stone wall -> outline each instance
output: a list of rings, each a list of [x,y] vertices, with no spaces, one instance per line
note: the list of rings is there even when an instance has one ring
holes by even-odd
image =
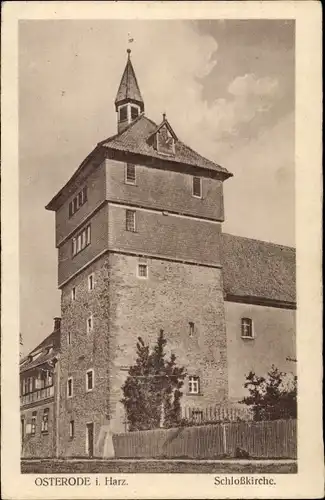
[[[101,426],[107,424],[108,420],[109,400],[109,325],[108,321],[109,307],[109,279],[108,256],[99,259],[64,286],[62,291],[61,350],[60,393],[61,398],[60,413],[60,455],[77,456],[86,456],[86,423],[94,422],[94,439],[95,445],[94,454],[98,454],[98,439]],[[86,392],[86,372],[89,368],[94,370],[94,389],[90,392]],[[67,377],[73,377],[74,393],[72,398],[67,398]],[[94,327],[92,333],[87,333],[86,319],[92,314]],[[93,291],[88,291],[88,275],[94,273],[94,287]],[[69,421],[74,419],[75,433],[74,439],[69,437]],[[73,286],[76,291],[76,300],[72,301],[71,292]],[[68,344],[68,332],[71,336],[71,345]]]
[[[123,431],[125,426],[121,425],[122,406],[119,402],[122,396],[121,386],[127,375],[127,369],[135,360],[137,336],[141,336],[147,342],[154,343],[161,328],[165,332],[168,343],[168,350],[176,355],[178,364],[185,367],[189,375],[200,376],[200,395],[192,395],[188,394],[188,379],[184,382],[182,402],[188,406],[206,406],[222,401],[227,397],[228,388],[227,381],[227,349],[225,327],[222,282],[220,269],[185,264],[156,259],[146,259],[149,274],[147,279],[137,278],[138,257],[110,253],[110,362],[112,377],[112,383],[110,395],[111,414],[114,420],[114,432]],[[189,321],[194,323],[194,334],[190,335]]]

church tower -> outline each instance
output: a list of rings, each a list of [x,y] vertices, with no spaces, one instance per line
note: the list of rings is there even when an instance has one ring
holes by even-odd
[[[128,57],[115,102],[118,119],[118,134],[100,142],[81,164],[71,178],[46,207],[56,213],[56,245],[58,249],[58,284],[61,291],[61,338],[59,436],[59,456],[103,456],[103,428],[119,433],[126,428],[121,389],[129,367],[134,362],[137,337],[141,336],[149,343],[155,342],[160,329],[164,329],[170,351],[176,354],[178,364],[185,367],[188,375],[183,390],[182,404],[189,407],[206,407],[225,400],[228,392],[226,339],[221,258],[221,227],[224,219],[223,182],[232,175],[224,168],[198,154],[182,142],[164,114],[159,125],[144,115],[144,104],[128,51]]]
[[[125,128],[129,124],[138,117],[140,113],[144,112],[144,104],[130,57],[131,49],[127,49],[128,59],[117,93],[115,101],[115,106],[117,114],[118,132],[122,132]]]

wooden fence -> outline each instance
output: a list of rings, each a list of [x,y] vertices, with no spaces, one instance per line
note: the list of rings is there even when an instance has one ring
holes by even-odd
[[[240,407],[238,406],[231,406],[220,405],[216,406],[204,407],[200,407],[186,406],[182,407],[182,418],[190,422],[193,422],[193,424],[211,422],[223,422],[230,421],[228,422],[241,421],[248,421],[253,420],[253,413],[249,407],[245,406]]]
[[[297,455],[296,432],[296,420],[278,420],[274,421],[264,421],[234,422],[168,429],[159,429],[143,431],[137,431],[113,435],[113,443],[116,458],[204,458],[208,459],[228,457],[249,458],[288,458],[295,459]]]

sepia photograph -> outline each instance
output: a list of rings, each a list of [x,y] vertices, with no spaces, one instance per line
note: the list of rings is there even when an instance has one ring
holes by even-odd
[[[295,315],[296,306],[294,210],[294,103],[295,21],[278,20],[146,21],[30,21],[19,24],[19,113],[21,304],[21,451],[23,472],[88,471],[96,458],[131,459],[127,462],[97,465],[114,471],[197,472],[216,468],[204,459],[238,459],[234,470],[295,472],[297,449],[296,437],[297,397]],[[90,458],[91,462],[59,464],[42,458]],[[30,239],[31,224],[43,229]],[[254,465],[254,459],[270,459],[265,463]],[[178,465],[177,458],[194,460]]]
[[[233,498],[237,487],[275,488],[279,477],[296,478],[302,470],[298,459],[303,453],[298,432],[303,382],[297,323],[306,310],[297,275],[298,263],[297,186],[297,22],[294,17],[200,16],[167,19],[163,16],[65,18],[54,13],[52,17],[19,19],[17,23],[17,126],[18,316],[17,351],[19,359],[11,371],[20,383],[15,403],[19,417],[19,472],[45,499],[51,487],[63,486],[60,494],[73,495],[74,487],[105,486],[110,498],[118,491],[118,498],[164,498],[153,492],[152,478],[168,474],[180,483],[191,475],[209,475],[212,488],[228,487]],[[147,493],[127,493],[131,477],[147,474],[151,485]],[[183,498],[176,487],[167,498]],[[199,498],[213,498],[210,493],[202,493]]]

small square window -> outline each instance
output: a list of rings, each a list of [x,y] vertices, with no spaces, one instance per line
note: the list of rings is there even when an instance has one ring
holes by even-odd
[[[142,264],[138,264],[138,277],[141,278],[147,278],[148,276],[148,265],[146,264],[140,263]]]
[[[189,391],[189,394],[199,394],[200,390],[200,381],[198,376],[191,376],[190,375],[188,384],[189,383],[188,387]]]
[[[73,380],[71,376],[69,379],[68,377],[67,384],[67,397],[70,398],[73,396]]]
[[[92,391],[94,387],[94,373],[92,369],[86,372],[86,391]]]
[[[69,423],[69,436],[71,439],[74,438],[75,431],[74,426],[74,420],[71,420]]]
[[[87,333],[90,333],[93,329],[93,319],[92,314],[89,318],[88,316],[87,323]]]
[[[72,301],[75,301],[76,299],[76,287],[73,287],[71,290],[71,297]]]
[[[193,177],[193,179],[192,192],[193,196],[201,198],[202,194],[201,178],[199,177]]]
[[[128,163],[126,164],[125,173],[125,182],[128,184],[135,184],[136,182],[136,169],[134,164]]]
[[[90,274],[88,277],[88,290],[91,291],[94,289],[94,274]]]
[[[126,210],[126,230],[128,231],[135,232],[135,211],[131,210]]]
[[[242,318],[241,321],[241,336],[244,338],[254,338],[253,326],[253,322],[251,318]]]

